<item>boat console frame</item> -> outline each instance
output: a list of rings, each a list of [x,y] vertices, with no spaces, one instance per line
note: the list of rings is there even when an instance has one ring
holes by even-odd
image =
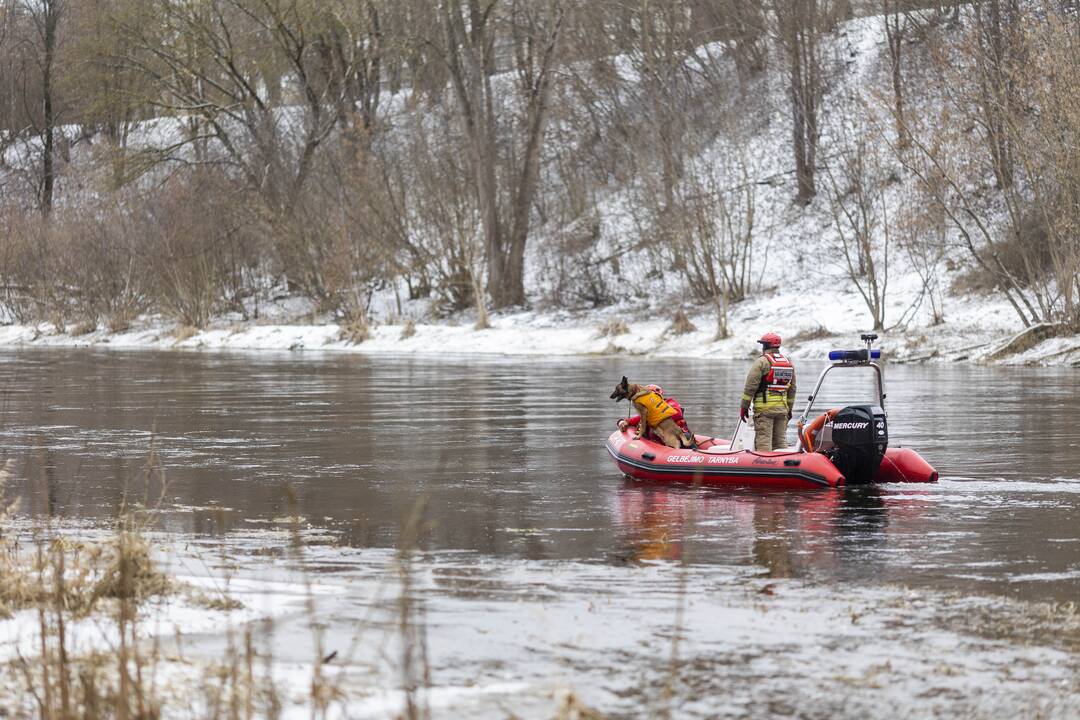
[[[800,426],[804,424],[809,416],[824,381],[829,372],[838,368],[863,367],[871,367],[875,372],[878,394],[878,406],[884,410],[886,396],[884,382],[884,374],[880,363],[874,361],[872,342],[878,338],[878,334],[869,333],[860,335],[862,341],[866,344],[866,348],[856,351],[849,351],[841,353],[841,358],[825,368],[820,375],[813,391],[807,399],[806,405],[797,422]]]

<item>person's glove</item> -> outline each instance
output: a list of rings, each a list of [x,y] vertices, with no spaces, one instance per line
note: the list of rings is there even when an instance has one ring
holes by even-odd
[[[749,412],[749,403],[742,403],[740,411],[740,417],[743,422],[747,421]]]
[[[792,409],[789,408],[787,414],[787,418],[789,422],[792,418],[793,414]]]

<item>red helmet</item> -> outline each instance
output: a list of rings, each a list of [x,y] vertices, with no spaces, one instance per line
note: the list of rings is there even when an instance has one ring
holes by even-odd
[[[651,391],[664,397],[664,392],[661,386],[655,384],[651,384],[646,386]]]
[[[766,347],[780,347],[782,343],[780,335],[773,332],[767,332],[757,342]]]

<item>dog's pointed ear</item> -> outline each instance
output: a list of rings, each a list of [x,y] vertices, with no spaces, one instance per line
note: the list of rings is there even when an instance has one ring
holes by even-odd
[[[629,386],[627,376],[622,376],[620,383],[616,385],[614,392],[609,397],[617,402],[624,398],[629,398]]]

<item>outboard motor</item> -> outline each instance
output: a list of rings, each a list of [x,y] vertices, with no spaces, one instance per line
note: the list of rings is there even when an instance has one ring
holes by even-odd
[[[855,405],[842,408],[830,422],[832,447],[826,453],[837,468],[844,476],[848,484],[868,483],[873,481],[883,458],[888,444],[888,430],[885,412],[881,407],[870,405]]]

